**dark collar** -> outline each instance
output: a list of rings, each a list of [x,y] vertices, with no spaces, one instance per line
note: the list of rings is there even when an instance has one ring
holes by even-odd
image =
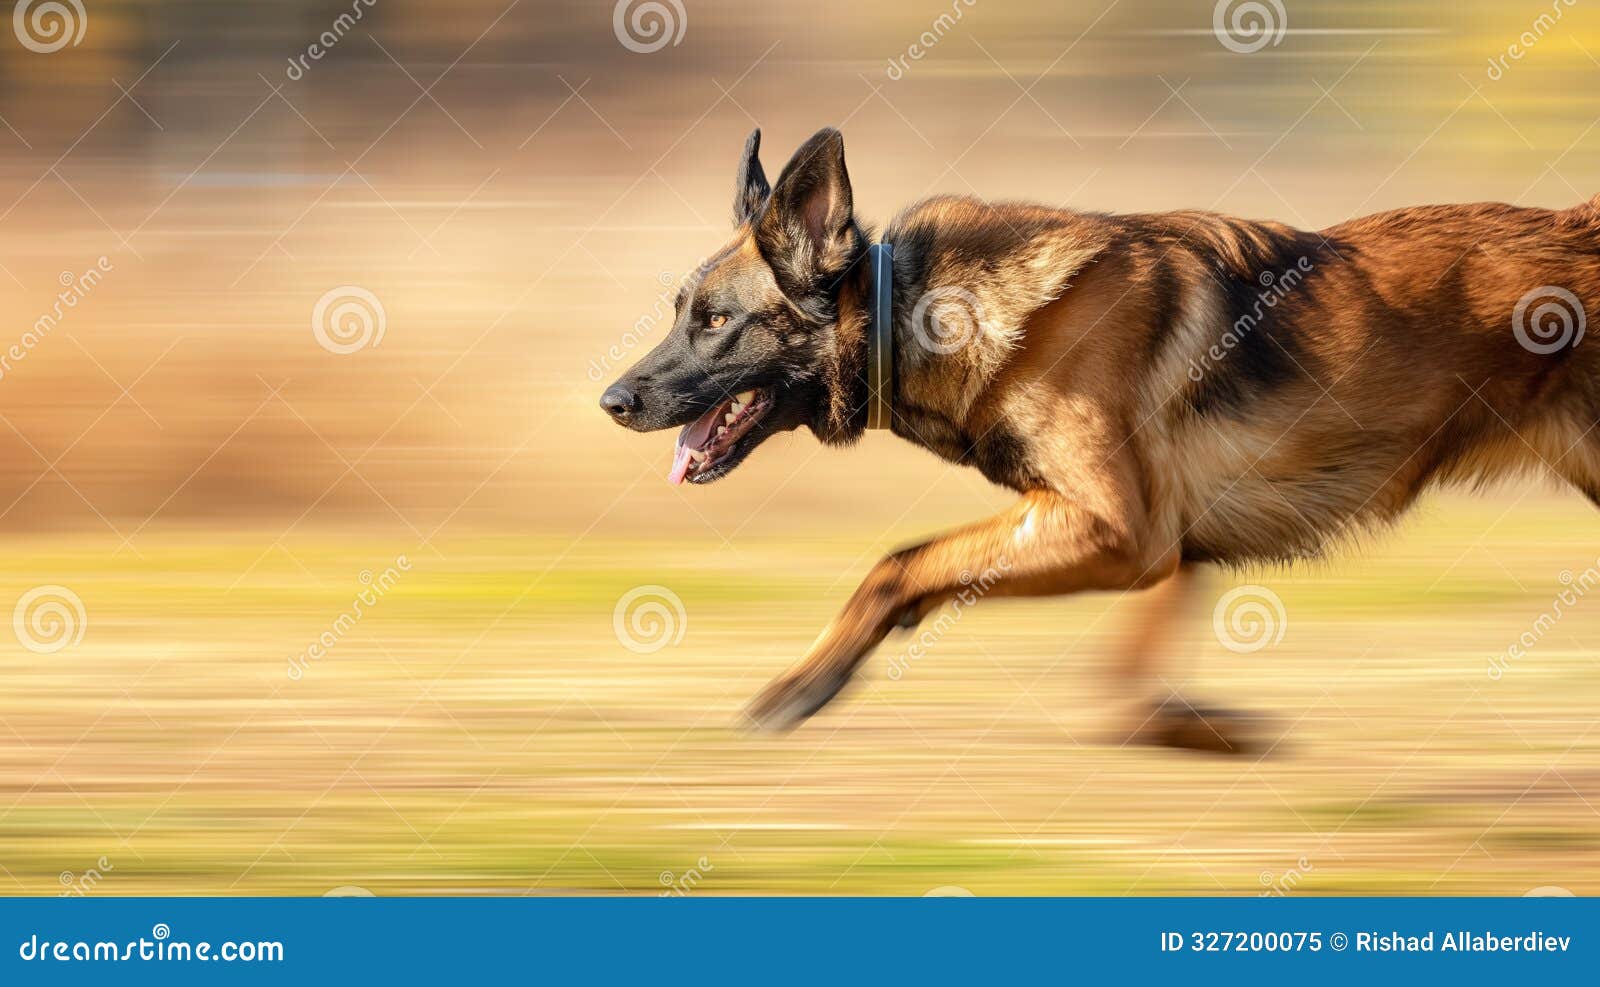
[[[894,391],[892,298],[893,282],[893,247],[886,242],[868,246],[868,259],[871,281],[868,336],[867,341],[867,429],[890,429],[892,421],[892,404]]]

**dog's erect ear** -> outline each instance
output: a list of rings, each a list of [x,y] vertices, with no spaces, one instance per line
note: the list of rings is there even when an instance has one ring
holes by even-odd
[[[757,127],[747,138],[736,175],[734,205],[734,221],[737,226],[748,222],[760,211],[770,192],[770,187],[758,157],[760,145],[760,131]]]
[[[854,241],[852,192],[844,157],[842,133],[829,127],[818,132],[801,146],[780,174],[769,201],[756,226],[756,242],[788,291],[807,291],[816,278],[839,274],[848,266]]]

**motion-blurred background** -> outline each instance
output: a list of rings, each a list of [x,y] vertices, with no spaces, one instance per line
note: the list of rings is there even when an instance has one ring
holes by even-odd
[[[1230,576],[1266,602],[1264,634],[1243,646],[1198,612],[1175,688],[1275,717],[1284,739],[1265,759],[1214,759],[1118,746],[1098,671],[1137,602],[1099,598],[981,608],[914,661],[895,665],[891,639],[852,692],[791,738],[746,738],[730,728],[744,699],[803,650],[878,553],[1006,502],[980,478],[879,434],[852,451],[821,450],[808,435],[771,441],[731,480],[702,490],[666,486],[671,439],[617,431],[594,407],[599,389],[665,331],[677,281],[725,237],[736,151],[759,124],[769,173],[818,126],[843,128],[859,213],[878,224],[923,193],[966,193],[1112,211],[1202,207],[1316,227],[1396,205],[1486,198],[1562,208],[1600,192],[1600,13],[1579,0],[1398,5],[1374,2],[833,2],[146,2],[21,0],[0,26],[0,606],[15,606],[0,665],[0,892],[23,894],[424,892],[1521,893],[1600,886],[1600,603],[1548,617],[1554,597],[1600,562],[1590,507],[1530,486],[1471,500],[1436,496],[1396,538],[1314,568]]]

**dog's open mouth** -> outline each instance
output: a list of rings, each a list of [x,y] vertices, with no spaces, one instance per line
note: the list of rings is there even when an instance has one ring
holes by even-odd
[[[773,403],[770,393],[763,388],[743,391],[726,401],[719,404],[699,419],[684,427],[677,439],[674,462],[668,477],[669,482],[680,485],[685,479],[697,483],[710,481],[725,472],[721,467],[731,465],[740,443],[770,409]]]

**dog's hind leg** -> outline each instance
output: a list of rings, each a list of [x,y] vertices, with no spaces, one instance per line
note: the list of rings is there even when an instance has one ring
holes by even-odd
[[[756,725],[769,729],[791,728],[822,707],[842,688],[860,662],[898,624],[948,600],[965,606],[986,595],[1041,596],[1088,590],[1125,590],[1156,584],[1177,569],[1177,553],[1171,545],[1154,551],[1133,534],[1147,529],[1140,518],[1113,516],[1137,501],[1112,491],[1089,502],[1118,506],[1097,511],[1049,492],[1031,493],[1001,515],[891,555],[877,563],[837,617],[812,646],[807,657],[769,685],[749,706],[746,713]]]
[[[1173,681],[1183,670],[1174,668],[1176,653],[1184,646],[1181,628],[1195,625],[1216,582],[1207,566],[1185,564],[1169,579],[1151,589],[1139,600],[1140,612],[1111,663],[1112,705],[1127,742],[1220,753],[1247,753],[1260,747],[1258,724],[1249,716],[1196,703],[1182,695]]]
[[[1148,697],[1159,691],[1171,691],[1165,683],[1168,656],[1178,644],[1178,630],[1195,617],[1211,574],[1194,564],[1184,564],[1168,579],[1132,600],[1137,606],[1137,617],[1130,623],[1109,667],[1112,688],[1124,699],[1131,699],[1140,710],[1148,711]]]

